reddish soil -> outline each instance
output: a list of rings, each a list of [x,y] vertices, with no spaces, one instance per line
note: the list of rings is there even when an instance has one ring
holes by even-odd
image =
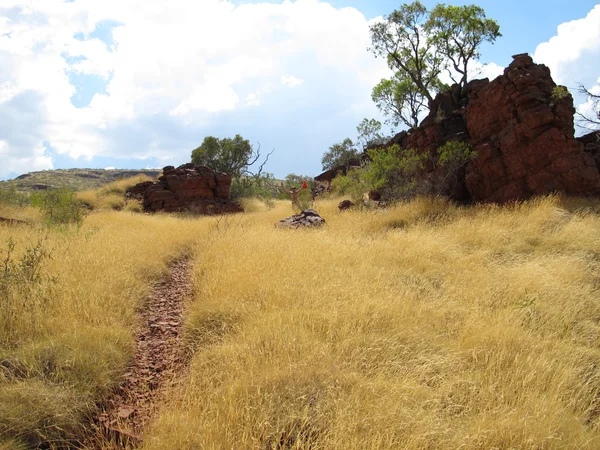
[[[142,441],[144,427],[153,416],[165,395],[185,370],[187,366],[188,360],[182,340],[183,316],[185,300],[192,294],[191,272],[192,266],[190,259],[181,259],[170,266],[170,276],[156,284],[140,315],[140,327],[136,340],[136,349],[130,369],[125,375],[124,383],[104,405],[104,411],[95,419],[98,436],[94,441],[103,441],[100,447],[106,449],[107,440],[115,448],[130,448],[138,446]]]

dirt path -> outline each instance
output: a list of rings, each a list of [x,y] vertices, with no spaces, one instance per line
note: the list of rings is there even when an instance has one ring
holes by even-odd
[[[136,339],[136,349],[131,367],[121,387],[105,405],[104,411],[95,420],[102,443],[91,448],[106,448],[107,441],[115,448],[130,448],[138,446],[142,440],[143,429],[156,410],[157,405],[185,368],[188,362],[182,341],[183,314],[185,300],[192,294],[191,270],[193,265],[189,259],[181,259],[170,266],[170,276],[156,284],[141,314],[141,326]]]

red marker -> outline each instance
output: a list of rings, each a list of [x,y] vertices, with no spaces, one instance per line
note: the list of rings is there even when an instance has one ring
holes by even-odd
[[[308,187],[307,183],[304,179],[301,189],[307,189]]]

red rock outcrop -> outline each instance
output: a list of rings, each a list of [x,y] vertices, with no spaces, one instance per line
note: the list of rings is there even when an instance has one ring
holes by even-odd
[[[584,150],[584,146],[574,138],[574,113],[573,100],[566,90],[558,89],[545,65],[536,65],[527,54],[516,56],[503,75],[488,83],[474,83],[469,91],[465,117],[470,143],[479,156],[469,163],[466,169],[465,182],[472,199],[478,201],[505,202],[558,191],[577,196],[600,195],[600,175],[592,155]]]
[[[440,94],[432,102],[429,115],[418,128],[398,133],[383,148],[396,144],[405,149],[413,149],[427,156],[426,166],[418,177],[423,186],[434,186],[447,177],[444,169],[437,164],[439,147],[451,140],[468,142],[479,155],[454,175],[455,181],[445,186],[442,193],[456,200],[504,203],[554,192],[561,192],[576,196],[600,196],[600,141],[596,132],[581,138],[574,138],[574,114],[573,99],[565,88],[557,87],[547,66],[535,64],[527,54],[513,56],[513,61],[501,76],[490,82],[488,79],[471,81],[463,91],[456,85],[448,92]]]
[[[144,182],[128,189],[125,194],[127,198],[135,198],[143,202],[144,211],[153,212],[160,211],[171,212],[192,211],[199,214],[217,214],[243,212],[242,206],[230,200],[230,188],[232,180],[230,176],[222,173],[217,173],[205,166],[189,163],[178,167],[168,166],[163,169],[163,175],[155,182]]]

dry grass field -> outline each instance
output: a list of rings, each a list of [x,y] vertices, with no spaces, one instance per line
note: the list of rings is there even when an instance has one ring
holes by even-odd
[[[15,240],[17,257],[40,239],[51,255],[42,271],[46,276],[25,299],[15,286],[9,295],[17,307],[11,327],[0,327],[0,448],[32,448],[40,442],[55,448],[78,441],[96,406],[117,383],[130,357],[138,310],[152,282],[166,272],[168,262],[185,253],[194,259],[195,294],[186,311],[185,338],[192,356],[191,363],[145,433],[143,449],[271,449],[600,448],[600,202],[550,197],[510,206],[458,207],[440,199],[421,198],[386,210],[337,212],[337,200],[317,201],[316,208],[329,224],[318,230],[274,230],[273,223],[293,212],[288,202],[279,202],[270,210],[255,201],[244,215],[196,218],[140,215],[125,211],[101,211],[90,214],[79,231],[50,231],[39,228],[0,226],[0,249],[6,251],[8,238]]]

